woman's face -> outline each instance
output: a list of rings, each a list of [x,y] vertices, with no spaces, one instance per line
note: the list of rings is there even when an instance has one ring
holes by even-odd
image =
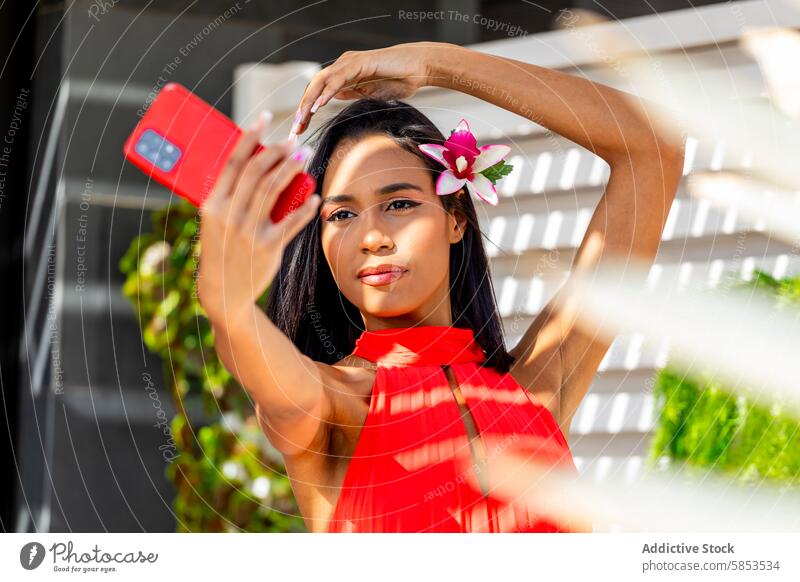
[[[320,209],[322,248],[334,278],[343,295],[361,311],[367,330],[413,325],[451,325],[449,285],[449,261],[450,245],[459,241],[464,233],[464,220],[445,210],[435,190],[430,171],[420,159],[402,148],[385,135],[372,134],[355,140],[343,140],[332,153],[322,186],[322,204]],[[390,265],[403,272],[399,275],[359,277],[362,269]]]

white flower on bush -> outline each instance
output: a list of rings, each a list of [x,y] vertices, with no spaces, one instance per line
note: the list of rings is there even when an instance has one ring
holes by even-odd
[[[231,460],[223,462],[222,468],[222,472],[224,476],[231,480],[237,479],[243,481],[247,475],[245,470],[241,463]]]
[[[267,498],[270,492],[271,488],[271,482],[267,477],[263,476],[259,476],[252,482],[251,487],[251,491],[253,495],[262,500]]]

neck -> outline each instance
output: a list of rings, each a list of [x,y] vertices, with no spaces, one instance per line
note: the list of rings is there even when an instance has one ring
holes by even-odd
[[[365,330],[372,331],[393,328],[403,328],[421,326],[453,326],[453,320],[451,310],[450,283],[449,267],[441,275],[441,279],[429,296],[420,302],[415,308],[400,315],[388,317],[382,317],[362,312],[362,318]]]
[[[450,326],[417,325],[413,326],[385,328],[380,330],[364,331],[356,341],[354,355],[385,366],[420,366],[483,361],[485,356],[480,346],[475,339],[473,329],[465,328],[457,328]]]
[[[386,329],[419,327],[424,326],[453,326],[452,318],[436,318],[430,317],[420,319],[406,315],[389,318],[381,318],[370,316],[363,316],[364,326],[367,331],[374,331]]]

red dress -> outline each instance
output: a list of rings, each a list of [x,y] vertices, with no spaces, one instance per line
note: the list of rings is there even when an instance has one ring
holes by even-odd
[[[523,507],[494,498],[481,478],[488,474],[484,460],[507,449],[523,447],[526,453],[578,474],[566,440],[551,412],[510,376],[478,365],[486,358],[471,329],[442,326],[421,326],[362,332],[353,354],[378,364],[369,410],[344,478],[342,489],[327,530],[333,532],[564,532],[569,530],[536,516],[532,518]],[[471,445],[467,429],[470,416],[479,435]]]

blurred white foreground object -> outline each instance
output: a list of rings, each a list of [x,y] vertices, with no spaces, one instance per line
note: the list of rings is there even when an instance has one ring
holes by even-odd
[[[620,259],[592,272],[575,272],[557,301],[576,311],[578,325],[586,327],[590,333],[596,332],[612,337],[621,332],[639,332],[651,338],[669,336],[672,353],[685,363],[698,364],[723,379],[731,390],[746,394],[765,405],[784,404],[800,415],[800,330],[800,311],[787,306],[779,308],[762,295],[687,288],[679,294],[662,287],[654,290],[644,289],[649,271],[637,263]]]
[[[800,197],[797,193],[784,191],[770,184],[747,178],[732,172],[699,172],[688,177],[688,190],[695,197],[707,200],[713,205],[719,208],[733,208],[753,222],[762,222],[766,231],[787,242],[800,245]]]

